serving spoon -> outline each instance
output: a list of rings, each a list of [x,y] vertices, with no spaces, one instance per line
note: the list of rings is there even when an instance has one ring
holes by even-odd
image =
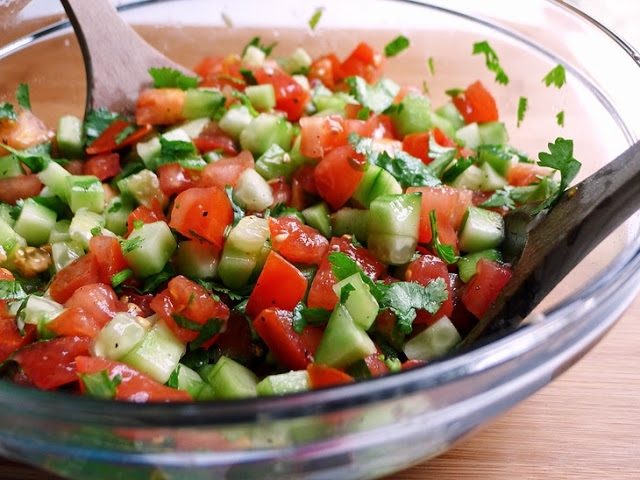
[[[84,61],[87,81],[87,91],[85,115],[93,109],[104,107],[111,111],[127,114],[133,114],[140,89],[151,83],[150,68],[168,67],[192,76],[196,75],[182,66],[166,57],[150,45],[120,17],[116,9],[109,0],[60,0],[73,27],[81,49]]]
[[[526,209],[519,209],[505,216],[507,234],[505,244],[507,259],[513,266],[512,277],[488,312],[465,339],[461,348],[467,348],[482,337],[486,338],[509,331],[518,326],[522,321],[579,262],[615,229],[640,208],[640,141],[601,169],[564,192],[552,209],[533,215]],[[61,0],[78,38],[84,58],[87,78],[87,112],[94,108],[103,107],[122,113],[132,113],[140,88],[150,82],[149,67],[169,67],[194,75],[183,67],[164,56],[148,44],[122,19],[108,0]]]

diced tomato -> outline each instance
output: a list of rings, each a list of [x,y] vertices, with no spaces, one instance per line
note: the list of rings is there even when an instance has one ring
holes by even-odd
[[[268,183],[271,189],[274,200],[271,207],[281,204],[290,205],[292,197],[292,190],[291,186],[284,177],[280,176],[275,178],[268,181]]]
[[[297,217],[269,217],[268,222],[269,226],[271,243],[274,250],[279,253],[288,260],[295,263],[317,264],[321,261],[329,247],[329,241],[314,228],[304,224]]]
[[[233,138],[221,130],[217,122],[210,122],[193,141],[194,144],[201,154],[212,151],[219,151],[229,156],[234,156],[239,155]]]
[[[483,258],[478,261],[476,268],[476,273],[469,281],[464,288],[461,299],[466,308],[478,318],[482,318],[498,297],[500,293],[511,277],[512,273],[511,268],[489,259]]]
[[[115,152],[108,152],[94,155],[87,159],[83,166],[83,174],[96,176],[98,178],[102,181],[112,178],[118,174],[121,170],[120,159],[119,153]]]
[[[310,202],[315,200],[317,195],[317,190],[315,182],[314,169],[313,165],[305,164],[300,167],[291,175],[290,198],[288,205],[301,211],[308,206]]]
[[[199,86],[218,88],[222,90],[228,87],[230,87],[236,90],[243,91],[246,83],[240,71],[242,65],[239,56],[234,55],[230,55],[226,57],[213,57],[211,56],[203,58],[194,68],[194,72],[202,78]]]
[[[194,240],[206,241],[222,249],[224,240],[225,229],[233,222],[233,209],[227,194],[222,189],[215,187],[190,188],[177,195],[171,213],[169,225],[183,235]]]
[[[406,193],[421,193],[421,206],[419,236],[419,243],[428,244],[432,239],[432,235],[430,219],[430,212],[435,210],[439,241],[443,244],[452,246],[457,250],[457,232],[462,222],[468,206],[472,205],[473,199],[473,194],[471,190],[463,189],[447,186],[439,187],[409,187]]]
[[[416,132],[405,135],[402,145],[402,149],[414,157],[418,158],[426,164],[430,163],[432,159],[428,158],[430,136],[429,132]]]
[[[345,60],[340,65],[337,76],[340,80],[352,76],[359,76],[365,79],[369,84],[373,84],[377,82],[381,76],[384,65],[384,57],[373,49],[368,43],[360,42]]]
[[[88,355],[88,350],[92,338],[76,336],[62,336],[50,340],[35,342],[30,344],[15,352],[13,358],[21,367],[26,376],[39,388],[47,390],[52,389],[68,384],[77,380],[77,374],[75,358],[80,355]]]
[[[86,149],[87,155],[93,155],[106,154],[136,143],[143,139],[153,130],[151,124],[140,124],[141,126],[136,126],[131,122],[121,119],[115,119]],[[128,128],[135,127],[134,131],[123,138],[119,137],[124,133],[126,135],[125,129],[130,129]]]
[[[285,113],[289,121],[298,121],[304,112],[307,105],[311,98],[310,93],[288,73],[277,69],[272,69],[258,68],[253,72],[254,76],[259,84],[272,84],[275,92],[276,109]]]
[[[442,131],[439,127],[434,127],[431,131],[435,142],[440,145],[444,147],[456,147],[458,146],[456,142]]]
[[[117,238],[105,235],[96,235],[90,238],[89,246],[89,250],[95,255],[99,265],[100,277],[101,282],[105,284],[110,284],[113,275],[127,268],[127,263],[124,257],[119,240]]]
[[[340,61],[335,54],[326,54],[314,60],[311,65],[307,76],[310,81],[316,80],[321,82],[326,87],[334,91],[335,83],[335,77],[340,67]]]
[[[375,353],[369,355],[364,358],[364,361],[368,369],[371,376],[375,377],[390,373],[390,370],[386,363],[383,360],[380,353]]]
[[[386,269],[385,264],[376,259],[366,248],[354,246],[350,238],[346,236],[341,237],[334,237],[331,239],[329,249],[320,263],[309,290],[307,300],[308,307],[313,308],[324,308],[332,311],[338,299],[333,289],[333,285],[337,282],[332,270],[331,264],[328,257],[331,252],[342,252],[358,263],[363,272],[374,280],[378,279]]]
[[[26,324],[22,333],[18,328],[14,316],[3,313],[0,317],[0,363],[4,362],[14,351],[31,343],[36,339],[36,325]]]
[[[292,310],[303,299],[307,289],[307,279],[300,270],[275,251],[271,251],[259,276],[255,286],[249,297],[246,307],[246,312],[252,319],[266,308],[281,308],[287,310]]]
[[[38,196],[42,189],[43,185],[37,174],[25,174],[19,176],[0,179],[0,201],[13,205],[15,205],[17,201],[28,198]]]
[[[60,303],[66,302],[76,290],[85,285],[99,283],[101,279],[99,262],[95,254],[88,252],[59,271],[56,274],[53,278],[49,288],[49,292],[52,299]]]
[[[145,88],[140,93],[136,106],[135,114],[136,124],[141,125],[149,124],[152,125],[170,125],[182,122],[185,119],[182,113],[185,101],[186,92],[178,88]]]
[[[205,166],[201,174],[200,180],[198,182],[198,186],[203,187],[216,187],[223,189],[227,186],[235,186],[241,174],[247,169],[254,168],[255,164],[252,154],[246,150],[239,153],[238,156],[222,158]]]
[[[312,389],[324,388],[343,384],[352,383],[356,380],[353,377],[342,371],[333,367],[325,365],[310,363],[306,368],[309,376],[310,384]]]
[[[348,144],[348,138],[350,133],[355,133],[364,137],[370,136],[374,125],[358,119],[345,119],[338,115],[326,115],[328,116],[306,117],[300,118],[300,127],[301,131],[300,144],[300,152],[309,158],[318,159],[323,157],[330,151],[338,147],[343,146]]]
[[[63,310],[57,317],[46,323],[46,329],[58,336],[77,336],[94,338],[100,330],[100,326],[97,321],[79,306],[74,306]]]
[[[412,359],[404,361],[401,366],[401,370],[407,370],[418,367],[423,366],[427,364],[427,362],[423,360],[413,359]]]
[[[444,316],[450,317],[453,311],[453,298],[448,269],[447,264],[438,256],[427,253],[410,262],[405,271],[405,281],[416,282],[426,287],[430,282],[441,278],[445,283],[448,293],[448,298],[434,315],[423,309],[417,310],[417,315],[413,323],[420,324],[424,323],[430,325],[439,319]]]
[[[347,144],[336,148],[332,150],[325,156],[321,160],[316,167],[314,173],[315,182],[318,193],[333,209],[337,209],[344,205],[354,193],[364,174],[363,166],[365,161],[363,154],[357,153],[352,146]]]
[[[477,122],[487,122],[498,121],[499,117],[496,101],[493,96],[479,80],[466,87],[468,88],[464,92],[452,97],[452,101],[461,114],[466,124]]]
[[[365,136],[371,137],[375,139],[398,139],[398,136],[392,121],[388,115],[382,114],[373,114],[365,123],[363,132],[367,132]]]
[[[127,309],[132,315],[136,316],[138,315],[145,318],[150,316],[155,312],[151,309],[150,305],[154,297],[151,293],[142,294],[129,287],[126,287],[121,290],[120,301],[127,305]]]
[[[201,174],[201,170],[190,169],[185,167],[179,163],[167,163],[158,167],[156,171],[159,182],[159,186],[163,193],[168,197],[175,195],[189,188],[197,186]]]
[[[201,285],[179,274],[168,281],[167,288],[158,294],[151,302],[150,306],[166,323],[176,336],[184,342],[191,342],[199,336],[199,330],[190,329],[180,325],[177,319],[182,318],[200,325],[205,326],[209,320],[215,319],[221,322],[220,331],[224,330],[224,326],[230,315],[229,308],[222,301],[218,300]],[[214,343],[220,333],[217,333],[202,345],[207,347]]]
[[[153,209],[143,205],[139,205],[130,213],[127,222],[127,230],[129,234],[134,230],[136,222],[149,223],[153,223],[158,221],[165,220],[164,214],[159,206]]]
[[[116,294],[111,286],[103,283],[94,283],[79,287],[64,304],[65,307],[70,308],[79,307],[96,322],[99,327],[103,327],[107,323],[119,312],[123,312],[127,310],[127,306],[118,299]]]
[[[309,325],[305,326],[300,334],[293,329],[293,316],[292,311],[278,308],[266,308],[254,318],[252,324],[254,329],[267,346],[276,359],[284,368],[294,370],[301,370],[311,363],[321,339],[323,333],[320,328]]]
[[[116,388],[116,400],[135,402],[139,403],[150,402],[188,402],[194,400],[189,393],[183,390],[179,390],[162,384],[146,375],[123,363],[99,357],[93,357],[86,355],[78,355],[75,360],[78,374],[95,374],[107,370],[109,378],[119,377],[119,382]]]
[[[508,169],[506,177],[508,183],[513,186],[526,186],[540,181],[540,179],[551,174],[553,170],[547,167],[543,167],[533,163],[519,162],[514,164]]]
[[[50,129],[34,114],[28,109],[17,107],[15,108],[19,120],[11,120],[6,118],[0,119],[0,156],[10,153],[2,147],[3,144],[18,150],[26,149],[45,142],[51,141],[56,134]]]

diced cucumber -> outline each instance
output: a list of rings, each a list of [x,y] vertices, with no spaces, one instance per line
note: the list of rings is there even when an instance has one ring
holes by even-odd
[[[464,126],[464,120],[462,116],[451,100],[449,100],[437,109],[436,109],[435,113],[440,116],[446,119],[451,125],[455,130],[459,129]]]
[[[368,236],[367,241],[368,249],[379,259],[391,265],[401,265],[409,262],[414,254],[418,240],[421,204],[421,196],[417,194],[399,194],[397,195],[385,195],[378,197],[371,202],[368,225]]]
[[[56,222],[50,232],[49,238],[47,243],[52,244],[58,242],[67,241],[71,240],[70,233],[69,235],[70,219],[61,219]]]
[[[374,199],[382,195],[391,194],[398,194],[402,193],[402,188],[400,184],[390,172],[376,165],[368,164],[363,176],[355,191],[351,197],[364,207],[368,207]]]
[[[301,213],[306,223],[317,230],[329,240],[331,237],[331,221],[330,210],[328,206],[325,202],[319,202],[302,210]]]
[[[331,214],[331,224],[333,236],[339,237],[346,234],[353,235],[360,243],[367,243],[369,223],[369,210],[359,209],[348,207],[344,207]]]
[[[185,99],[182,111],[184,118],[191,120],[204,117],[211,118],[215,117],[219,111],[223,108],[226,100],[224,96],[219,90],[202,88],[187,89],[185,95]]]
[[[410,133],[421,132],[429,130],[432,126],[432,108],[430,99],[424,95],[417,93],[409,92],[396,107],[389,112],[393,124],[396,131],[401,138]]]
[[[219,126],[221,130],[234,138],[234,140],[238,141],[241,133],[251,122],[254,117],[246,106],[242,105],[232,105],[219,120]]]
[[[67,182],[67,178],[71,176],[71,173],[58,163],[51,161],[53,162],[48,162],[47,166],[39,172],[37,174],[42,183],[55,195],[64,201],[68,203],[69,199],[69,185]]]
[[[138,277],[146,277],[160,272],[172,256],[177,247],[177,243],[167,223],[163,221],[156,221],[158,222],[146,223],[133,230],[127,239],[127,243],[131,246],[130,250],[126,252],[124,256],[127,263]]]
[[[24,324],[31,324],[37,326],[38,335],[51,336],[45,329],[46,324],[63,312],[64,306],[49,297],[34,295],[30,295],[25,302],[18,318]]]
[[[306,162],[307,158],[299,154],[299,146],[297,151],[298,155],[295,155],[294,151],[295,145],[300,143],[297,138],[291,152],[288,152],[278,145],[273,145],[266,150],[255,162],[255,169],[264,179],[269,180],[282,176],[287,178],[300,166]]]
[[[74,215],[71,220],[69,227],[69,235],[72,240],[79,243],[83,248],[84,250],[88,250],[90,238],[97,233],[106,233],[104,229],[105,225],[105,220],[103,216],[97,213],[91,211],[85,208],[80,208]]]
[[[56,136],[57,144],[61,154],[65,157],[72,159],[80,159],[84,158],[85,154],[84,148],[86,139],[83,122],[81,119],[73,115],[63,115],[59,120]]]
[[[513,163],[518,161],[518,157],[500,146],[490,145],[479,146],[477,153],[477,159],[478,163],[489,163],[494,170],[499,174],[504,177],[506,176]]]
[[[218,274],[225,286],[233,289],[240,288],[246,285],[252,277],[257,269],[261,267],[260,261],[263,257],[263,250],[269,236],[268,220],[252,215],[244,217],[231,229],[225,243],[218,268]]]
[[[286,72],[292,75],[298,73],[303,72],[311,66],[312,60],[311,56],[302,47],[298,47],[291,55],[284,59],[282,65]]]
[[[377,348],[364,329],[355,323],[345,306],[338,303],[332,312],[314,357],[314,363],[328,365],[337,368],[344,368],[376,352]]]
[[[12,178],[23,174],[24,170],[20,161],[15,155],[11,154],[0,157],[0,178]]]
[[[459,233],[459,247],[461,251],[471,253],[498,247],[502,242],[504,238],[504,221],[502,215],[497,212],[479,207],[473,206],[469,206]]]
[[[76,212],[80,209],[87,209],[93,212],[100,213],[104,210],[105,204],[105,193],[101,182],[96,176],[90,175],[71,175],[66,177],[67,187],[67,194],[68,204],[72,212]]]
[[[155,136],[146,141],[136,143],[136,152],[147,168],[152,168],[154,164],[153,160],[159,156],[161,152],[161,145],[159,136]],[[191,138],[186,130],[180,126],[169,130],[162,134],[163,138],[170,141],[179,141],[190,142]],[[121,191],[124,189],[118,184]]]
[[[356,273],[334,284],[333,289],[336,294],[348,311],[355,324],[365,330],[369,329],[377,317],[379,310],[379,305],[377,301],[370,291],[369,287],[362,279],[360,273]],[[343,301],[343,293],[346,293],[346,300]]]
[[[480,169],[481,169],[483,173],[483,177],[482,181],[480,185],[480,190],[485,191],[494,191],[505,187],[508,183],[505,177],[501,175],[492,167],[490,163],[486,162],[480,165]]]
[[[508,133],[504,123],[496,121],[497,122],[487,122],[478,125],[479,132],[483,145],[506,145],[509,141]]]
[[[243,171],[238,178],[236,185],[233,189],[232,197],[235,203],[240,206],[251,212],[261,212],[274,203],[273,193],[270,186],[264,178],[252,167]]]
[[[155,172],[148,169],[144,169],[125,178],[118,182],[118,186],[123,195],[129,195],[141,205],[152,208],[156,201],[162,207],[166,206],[168,200],[160,188],[159,179]]]
[[[203,390],[208,385],[195,370],[192,369],[181,363],[177,367],[177,389],[186,391],[195,399],[199,400]]]
[[[135,346],[125,355],[120,360],[161,383],[165,383],[170,378],[171,374],[177,366],[181,358],[186,353],[186,345],[179,339],[175,336],[171,330],[162,319],[158,319],[151,328]]]
[[[459,279],[466,284],[476,272],[476,266],[478,261],[482,258],[487,258],[496,261],[502,261],[502,256],[500,250],[496,249],[488,249],[467,254],[460,257],[457,262]]]
[[[58,241],[51,243],[51,255],[54,267],[56,272],[68,265],[82,256],[86,253],[84,247],[80,243],[73,240],[69,240],[65,241]]]
[[[256,155],[262,155],[274,144],[278,145],[285,150],[290,150],[293,137],[293,129],[291,123],[281,116],[267,113],[262,113],[257,117],[252,119],[250,123],[240,133],[239,140],[241,148],[249,151]]]
[[[141,321],[135,318],[128,313],[124,312],[118,312],[98,333],[93,340],[90,349],[92,355],[98,356],[113,360],[120,360],[142,341],[145,336],[150,330],[151,324],[145,320]]]
[[[266,58],[266,53],[261,49],[253,45],[249,45],[244,52],[241,59],[243,64],[247,67],[260,67],[263,65]]]
[[[245,88],[245,92],[254,109],[266,111],[273,109],[276,105],[275,91],[273,85],[269,83],[265,84],[257,85],[250,85]]]
[[[459,128],[455,133],[455,139],[461,142],[466,147],[471,149],[475,149],[482,144],[482,137],[481,139],[478,123],[473,122]]]
[[[178,271],[189,278],[196,279],[211,279],[216,277],[221,254],[217,248],[198,241],[190,240],[186,240],[178,243],[177,258],[177,263]]]
[[[434,360],[443,356],[450,352],[461,340],[461,336],[453,324],[448,317],[444,316],[430,326],[407,341],[404,346],[403,350],[408,359],[429,361]]]
[[[451,182],[451,186],[458,188],[473,190],[479,190],[482,183],[484,179],[484,173],[481,168],[474,164],[473,164],[468,167],[459,175]]]
[[[199,372],[203,379],[213,388],[216,399],[231,399],[257,397],[257,392],[256,387],[258,383],[258,379],[254,373],[248,368],[226,356],[221,356],[217,362],[212,367]]]
[[[263,396],[282,395],[296,393],[306,391],[311,389],[309,375],[306,370],[293,370],[285,373],[268,375],[257,384],[256,389],[258,396]]]
[[[10,258],[14,251],[19,248],[27,245],[26,241],[22,236],[18,234],[6,220],[0,218],[0,258],[3,258],[2,263],[8,258]]]
[[[130,215],[134,208],[132,199],[129,197],[117,195],[112,197],[108,202],[103,213],[105,220],[105,227],[109,230],[117,235],[123,236],[127,233],[128,229],[127,223]]]
[[[52,230],[56,222],[57,218],[56,212],[30,198],[25,199],[20,213],[14,225],[14,230],[26,240],[29,245],[36,246],[40,246],[48,242]]]

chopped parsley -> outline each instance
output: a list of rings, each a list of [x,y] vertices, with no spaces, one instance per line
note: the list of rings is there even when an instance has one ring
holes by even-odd
[[[410,46],[410,42],[408,38],[402,35],[399,35],[384,47],[384,53],[386,57],[392,57],[397,55],[406,49]]]
[[[0,280],[0,300],[21,300],[27,297],[26,293],[19,282],[15,280]]]
[[[110,111],[104,107],[99,109],[90,111],[86,116],[83,124],[86,137],[86,144],[89,145],[105,131],[115,120],[124,118],[120,114]]]
[[[349,85],[350,89],[349,93],[362,105],[372,111],[377,113],[381,113],[387,109],[392,105],[394,100],[400,89],[399,85],[388,79],[383,78],[374,85],[369,85],[362,77],[356,76],[351,76],[346,79],[346,83]]]
[[[149,73],[153,80],[153,88],[178,88],[182,90],[186,90],[198,87],[199,79],[196,77],[186,75],[179,71],[168,67],[154,68],[153,67],[149,69]]]
[[[540,209],[550,208],[555,204],[559,197],[577,175],[581,167],[581,163],[573,157],[573,140],[558,137],[555,142],[548,144],[549,152],[540,152],[538,155],[539,160],[538,165],[548,167],[558,170],[561,176],[559,187],[555,193],[542,203]]]
[[[563,65],[559,64],[544,76],[543,81],[547,87],[552,85],[560,89],[566,82],[566,71]]]
[[[27,149],[19,150],[12,148],[7,145],[3,145],[3,147],[18,158],[22,162],[29,167],[32,173],[37,173],[41,171],[53,160],[50,155],[52,150],[52,146],[50,142],[43,142]]]
[[[564,121],[564,109],[556,114],[556,120],[558,125],[562,127],[564,127],[565,122]]]
[[[293,309],[293,329],[298,333],[302,333],[303,329],[308,325],[316,326],[320,326],[324,325],[328,322],[331,312],[323,308],[308,308],[303,302],[299,302]]]
[[[322,16],[323,12],[323,8],[317,8],[309,19],[308,24],[311,30],[315,30],[316,27]]]
[[[528,107],[528,101],[526,97],[520,97],[518,102],[517,115],[517,126],[519,127],[524,118],[526,111]]]
[[[429,57],[427,61],[427,64],[431,75],[434,75],[435,73],[435,68],[434,59],[433,57]]]
[[[495,81],[500,84],[507,85],[509,82],[509,78],[500,64],[499,59],[496,53],[487,41],[481,41],[473,44],[473,54],[484,54],[486,65],[489,70],[496,74]]]
[[[94,373],[78,373],[78,377],[82,383],[87,394],[93,397],[104,399],[115,399],[117,392],[117,387],[122,381],[121,375],[114,376],[113,379],[110,379],[108,370],[104,370]]]
[[[26,110],[31,110],[30,94],[28,85],[22,82],[18,87],[16,94],[16,98],[19,106]]]
[[[433,249],[439,257],[443,259],[448,264],[452,264],[456,262],[458,258],[452,245],[446,245],[441,243],[439,237],[437,224],[436,211],[432,209],[429,213],[430,219],[430,225],[432,233],[432,237],[431,244]]]
[[[18,117],[17,113],[13,105],[4,101],[3,103],[0,103],[0,120],[6,120],[17,121]]]
[[[252,46],[258,48],[264,52],[266,56],[270,55],[277,44],[277,42],[275,42],[270,45],[262,45],[260,37],[255,37],[246,44],[242,51],[242,56],[244,56],[248,48]]]

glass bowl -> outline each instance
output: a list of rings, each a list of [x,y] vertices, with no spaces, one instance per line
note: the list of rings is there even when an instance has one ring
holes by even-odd
[[[110,479],[207,478],[377,478],[437,455],[548,383],[581,358],[610,329],[640,289],[638,218],[634,217],[616,231],[572,272],[517,331],[456,357],[389,376],[303,394],[229,402],[221,401],[184,405],[114,403],[3,384],[0,389],[0,454],[72,478]],[[538,0],[508,4],[501,1],[417,1],[325,0],[311,3],[288,0],[273,2],[176,0],[121,3],[121,13],[152,44],[180,63],[192,67],[202,56],[236,52],[256,35],[266,44],[278,42],[277,51],[284,55],[303,45],[312,56],[332,50],[343,58],[361,39],[380,49],[401,32],[411,40],[411,48],[388,62],[387,76],[420,86],[425,82],[436,105],[445,99],[444,91],[480,79],[494,92],[513,145],[532,154],[547,149],[547,143],[559,137],[574,139],[575,157],[583,163],[582,178],[610,160],[640,138],[640,111],[627,96],[640,82],[640,55],[598,23],[563,2]],[[63,113],[83,114],[85,79],[79,47],[57,1],[16,1],[2,6],[0,45],[0,101],[11,101],[19,83],[29,83],[34,112],[52,126]],[[499,86],[479,55],[472,55],[472,44],[484,40],[489,41],[511,81]],[[542,78],[559,63],[565,67],[568,82],[561,88],[546,85]],[[518,98],[528,98],[528,111],[518,127]],[[308,21],[319,6],[324,10],[316,29],[309,28]],[[564,113],[564,124],[559,126],[558,113]]]

